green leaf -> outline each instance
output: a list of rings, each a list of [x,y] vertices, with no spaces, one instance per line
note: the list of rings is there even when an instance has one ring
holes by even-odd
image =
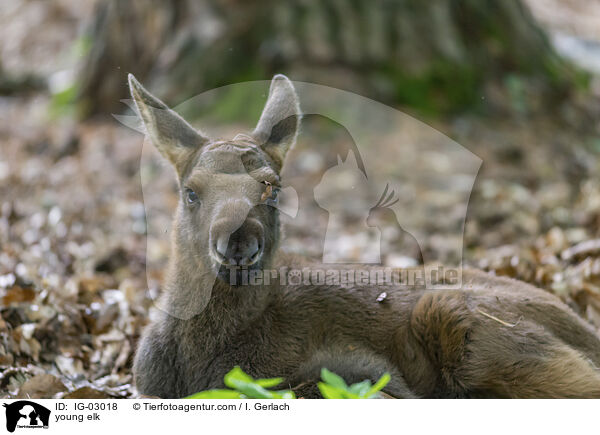
[[[215,389],[213,390],[209,390],[193,394],[193,395],[186,397],[186,399],[241,399],[245,398],[240,392],[226,389]]]
[[[240,382],[236,387],[236,389],[244,394],[249,398],[256,399],[274,399],[278,398],[275,393],[271,392],[256,384],[252,383],[246,383]]]
[[[236,366],[224,376],[224,382],[226,386],[242,393],[249,398],[258,399],[271,399],[294,398],[296,397],[290,390],[284,390],[281,392],[273,392],[266,389],[280,384],[283,382],[283,378],[279,378],[261,379],[255,380],[247,374],[238,366]]]
[[[370,398],[374,396],[378,393],[388,384],[391,379],[391,375],[390,374],[386,372],[381,377],[370,389],[366,394],[365,398]]]
[[[325,368],[322,368],[321,373],[321,377],[323,381],[330,385],[344,390],[348,389],[346,382],[338,375],[332,372]]]
[[[225,384],[231,388],[235,388],[234,383],[239,382],[253,382],[253,378],[244,372],[239,366],[235,366],[234,368],[225,375],[224,380]]]
[[[282,390],[277,393],[281,396],[281,399],[296,399],[295,393],[291,390]]]
[[[345,394],[345,390],[338,388],[322,382],[318,382],[318,387],[322,395],[326,399],[344,399],[346,398]]]
[[[267,388],[272,388],[283,383],[284,379],[282,378],[271,378],[267,379],[258,379],[254,381],[256,384],[262,387]]]
[[[371,387],[371,383],[370,380],[366,380],[359,383],[354,384],[349,388],[349,392],[355,394],[359,397],[363,398],[369,391]]]
[[[226,383],[227,386],[241,392],[246,395],[250,398],[271,398],[271,393],[267,390],[262,387],[251,382],[247,382],[236,379],[229,379]]]

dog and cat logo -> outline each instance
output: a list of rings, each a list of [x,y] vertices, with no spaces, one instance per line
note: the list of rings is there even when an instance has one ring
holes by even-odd
[[[30,429],[41,428],[48,429],[51,411],[45,407],[34,402],[25,400],[21,400],[8,404],[4,404],[6,416],[6,428],[10,433],[14,432],[16,428],[20,429],[25,428]]]

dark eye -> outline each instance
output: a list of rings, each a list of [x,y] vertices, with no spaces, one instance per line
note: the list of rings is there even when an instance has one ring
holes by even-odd
[[[192,204],[196,203],[198,200],[198,195],[192,189],[186,188],[185,193],[187,203],[191,205]]]

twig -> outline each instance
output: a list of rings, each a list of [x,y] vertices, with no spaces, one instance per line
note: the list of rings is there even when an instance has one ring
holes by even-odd
[[[512,328],[514,327],[521,321],[522,317],[519,318],[515,324],[512,324],[504,321],[494,316],[479,309],[477,309],[478,312],[487,317],[500,323],[505,326]]]

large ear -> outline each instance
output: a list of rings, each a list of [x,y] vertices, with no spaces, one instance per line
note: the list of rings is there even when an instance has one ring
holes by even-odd
[[[128,80],[131,93],[134,100],[140,117],[145,127],[146,132],[155,146],[175,167],[180,176],[197,148],[207,143],[208,139],[187,123],[184,119],[147,91],[136,79],[133,75],[129,73]]]
[[[299,127],[301,114],[297,95],[291,82],[285,75],[275,75],[270,86],[269,96],[258,123],[253,133],[253,137],[259,142],[264,150],[271,156],[278,167],[277,169],[281,169],[286,153],[295,142]]]

